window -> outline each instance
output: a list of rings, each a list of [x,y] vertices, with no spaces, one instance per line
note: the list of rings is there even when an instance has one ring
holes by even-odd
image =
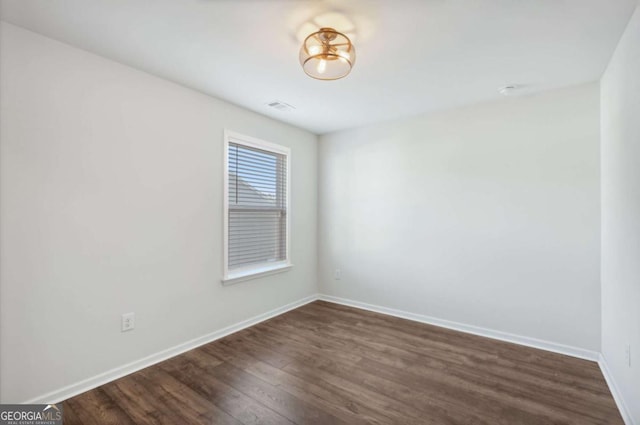
[[[289,213],[288,209],[289,191],[289,164],[290,152],[288,148],[230,132],[225,132],[225,198],[224,237],[225,275],[223,281],[229,283],[262,275],[286,270],[291,267],[289,260]]]

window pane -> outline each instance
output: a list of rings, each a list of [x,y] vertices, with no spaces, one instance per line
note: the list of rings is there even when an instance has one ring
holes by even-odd
[[[266,262],[279,261],[286,259],[286,239],[285,235],[286,223],[285,212],[274,210],[253,211],[249,210],[229,210],[229,267],[232,268],[241,265]]]
[[[230,269],[251,264],[286,260],[286,185],[287,179],[286,156],[233,143],[229,143],[228,171],[229,175],[228,246],[228,265]]]

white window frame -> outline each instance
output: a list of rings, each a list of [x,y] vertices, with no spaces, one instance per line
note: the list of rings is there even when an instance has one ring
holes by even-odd
[[[293,266],[290,260],[290,250],[291,196],[290,192],[291,168],[291,152],[290,148],[224,129],[224,137],[223,168],[224,172],[223,203],[223,265],[224,274],[222,280],[223,284],[230,284],[257,278],[290,270]],[[284,261],[254,264],[229,270],[229,166],[228,159],[230,143],[233,143],[274,153],[285,155],[287,168],[286,181],[286,257]]]

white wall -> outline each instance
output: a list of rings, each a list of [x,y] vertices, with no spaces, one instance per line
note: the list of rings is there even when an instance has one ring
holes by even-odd
[[[25,401],[315,293],[317,272],[322,293],[596,351],[600,349],[600,256],[599,87],[593,84],[418,117],[323,136],[318,159],[314,135],[5,23],[1,34],[0,103],[0,401]],[[602,351],[636,419],[639,405],[640,301],[640,255],[638,147],[640,19],[637,11],[602,82]],[[222,287],[222,132],[226,128],[292,147],[292,260],[296,266],[289,272],[227,287]],[[120,334],[120,313],[136,311],[136,331]],[[631,342],[634,368],[624,366],[624,345]],[[316,254],[316,211],[319,211],[320,249]],[[341,281],[332,279],[335,268],[342,269]]]
[[[640,424],[640,9],[637,9],[628,26],[601,82],[602,226],[602,353],[635,424]],[[631,368],[627,365],[625,350],[627,344],[631,344]]]
[[[321,293],[595,351],[600,349],[600,282],[599,119],[598,87],[597,83],[526,97],[517,98],[321,136],[319,148],[319,284]],[[338,268],[342,273],[342,280],[334,280],[333,271]]]
[[[1,339],[0,362],[2,402],[22,402],[310,295],[316,292],[316,192],[317,136],[8,24],[2,24],[1,64],[0,229],[2,236],[0,250]],[[289,272],[223,288],[222,284],[222,152],[224,127],[292,148],[292,261],[296,266]],[[136,330],[120,333],[120,314],[136,312]]]

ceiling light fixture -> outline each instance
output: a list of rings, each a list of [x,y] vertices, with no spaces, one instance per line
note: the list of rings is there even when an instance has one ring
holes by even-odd
[[[348,37],[332,28],[322,28],[306,37],[300,50],[299,59],[305,73],[313,78],[321,80],[334,80],[342,78],[349,74],[355,62],[355,48]]]

